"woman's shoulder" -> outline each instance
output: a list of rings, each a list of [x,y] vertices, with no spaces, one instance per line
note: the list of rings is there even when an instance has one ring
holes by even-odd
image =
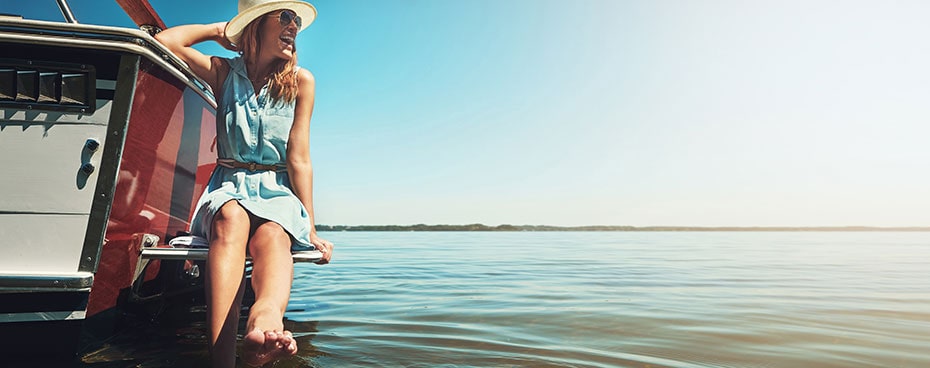
[[[232,57],[213,56],[214,60],[219,63],[223,64],[226,68],[230,70],[234,70],[245,66],[241,55],[238,56]]]
[[[296,73],[297,71],[298,82],[302,85],[306,83],[313,84],[315,83],[315,78],[313,74],[306,68],[298,67]]]
[[[212,63],[216,79],[211,86],[216,90],[221,89],[230,73],[236,66],[235,62],[237,62],[239,58],[229,58],[218,56],[211,56],[211,65]]]
[[[211,62],[215,67],[222,68],[221,70],[227,71],[231,69],[232,64],[231,63],[232,59],[219,56],[211,56]]]
[[[308,70],[304,68],[297,69],[298,89],[298,98],[308,98],[312,99],[314,95],[315,87],[315,78],[312,73]]]

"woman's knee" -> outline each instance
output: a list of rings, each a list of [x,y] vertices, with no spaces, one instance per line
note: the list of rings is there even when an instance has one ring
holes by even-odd
[[[268,221],[258,226],[250,242],[250,246],[253,253],[257,251],[261,251],[261,249],[268,246],[277,247],[285,247],[289,252],[290,241],[290,237],[280,224],[270,221]]]
[[[256,230],[256,237],[260,237],[265,238],[276,241],[276,242],[289,241],[289,236],[280,224],[272,221],[267,221],[260,225]]]
[[[249,230],[250,224],[249,213],[236,201],[232,200],[225,203],[214,216],[213,224],[214,228],[214,233],[221,233],[231,228],[236,228]]]

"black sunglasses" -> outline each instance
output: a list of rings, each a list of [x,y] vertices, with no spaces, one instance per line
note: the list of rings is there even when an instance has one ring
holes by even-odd
[[[302,24],[302,20],[300,16],[296,14],[297,13],[293,11],[287,9],[280,12],[278,17],[280,25],[285,27],[289,25],[292,21],[296,24],[297,28],[300,28]]]

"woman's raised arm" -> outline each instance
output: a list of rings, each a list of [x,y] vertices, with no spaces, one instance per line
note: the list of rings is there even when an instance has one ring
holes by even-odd
[[[156,39],[185,62],[186,62],[196,75],[208,82],[215,92],[221,87],[220,77],[218,71],[222,64],[218,59],[202,53],[192,47],[195,44],[207,41],[215,41],[226,48],[235,51],[234,47],[225,36],[226,21],[212,24],[199,24],[183,25],[169,28],[155,35]]]

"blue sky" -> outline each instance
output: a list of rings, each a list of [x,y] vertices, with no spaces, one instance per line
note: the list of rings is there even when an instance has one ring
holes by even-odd
[[[930,131],[930,21],[930,1],[777,1],[469,0],[318,0],[319,18],[297,38],[300,64],[314,72],[317,80],[317,102],[312,127],[316,211],[319,224],[546,224],[553,225],[830,226],[837,225],[930,226],[930,150],[925,142]],[[168,25],[229,20],[235,13],[236,1],[150,1]],[[74,15],[83,23],[132,26],[114,1],[71,0]],[[53,1],[2,2],[0,12],[21,14],[34,19],[61,20]],[[225,53],[215,45],[203,45],[204,53]]]

